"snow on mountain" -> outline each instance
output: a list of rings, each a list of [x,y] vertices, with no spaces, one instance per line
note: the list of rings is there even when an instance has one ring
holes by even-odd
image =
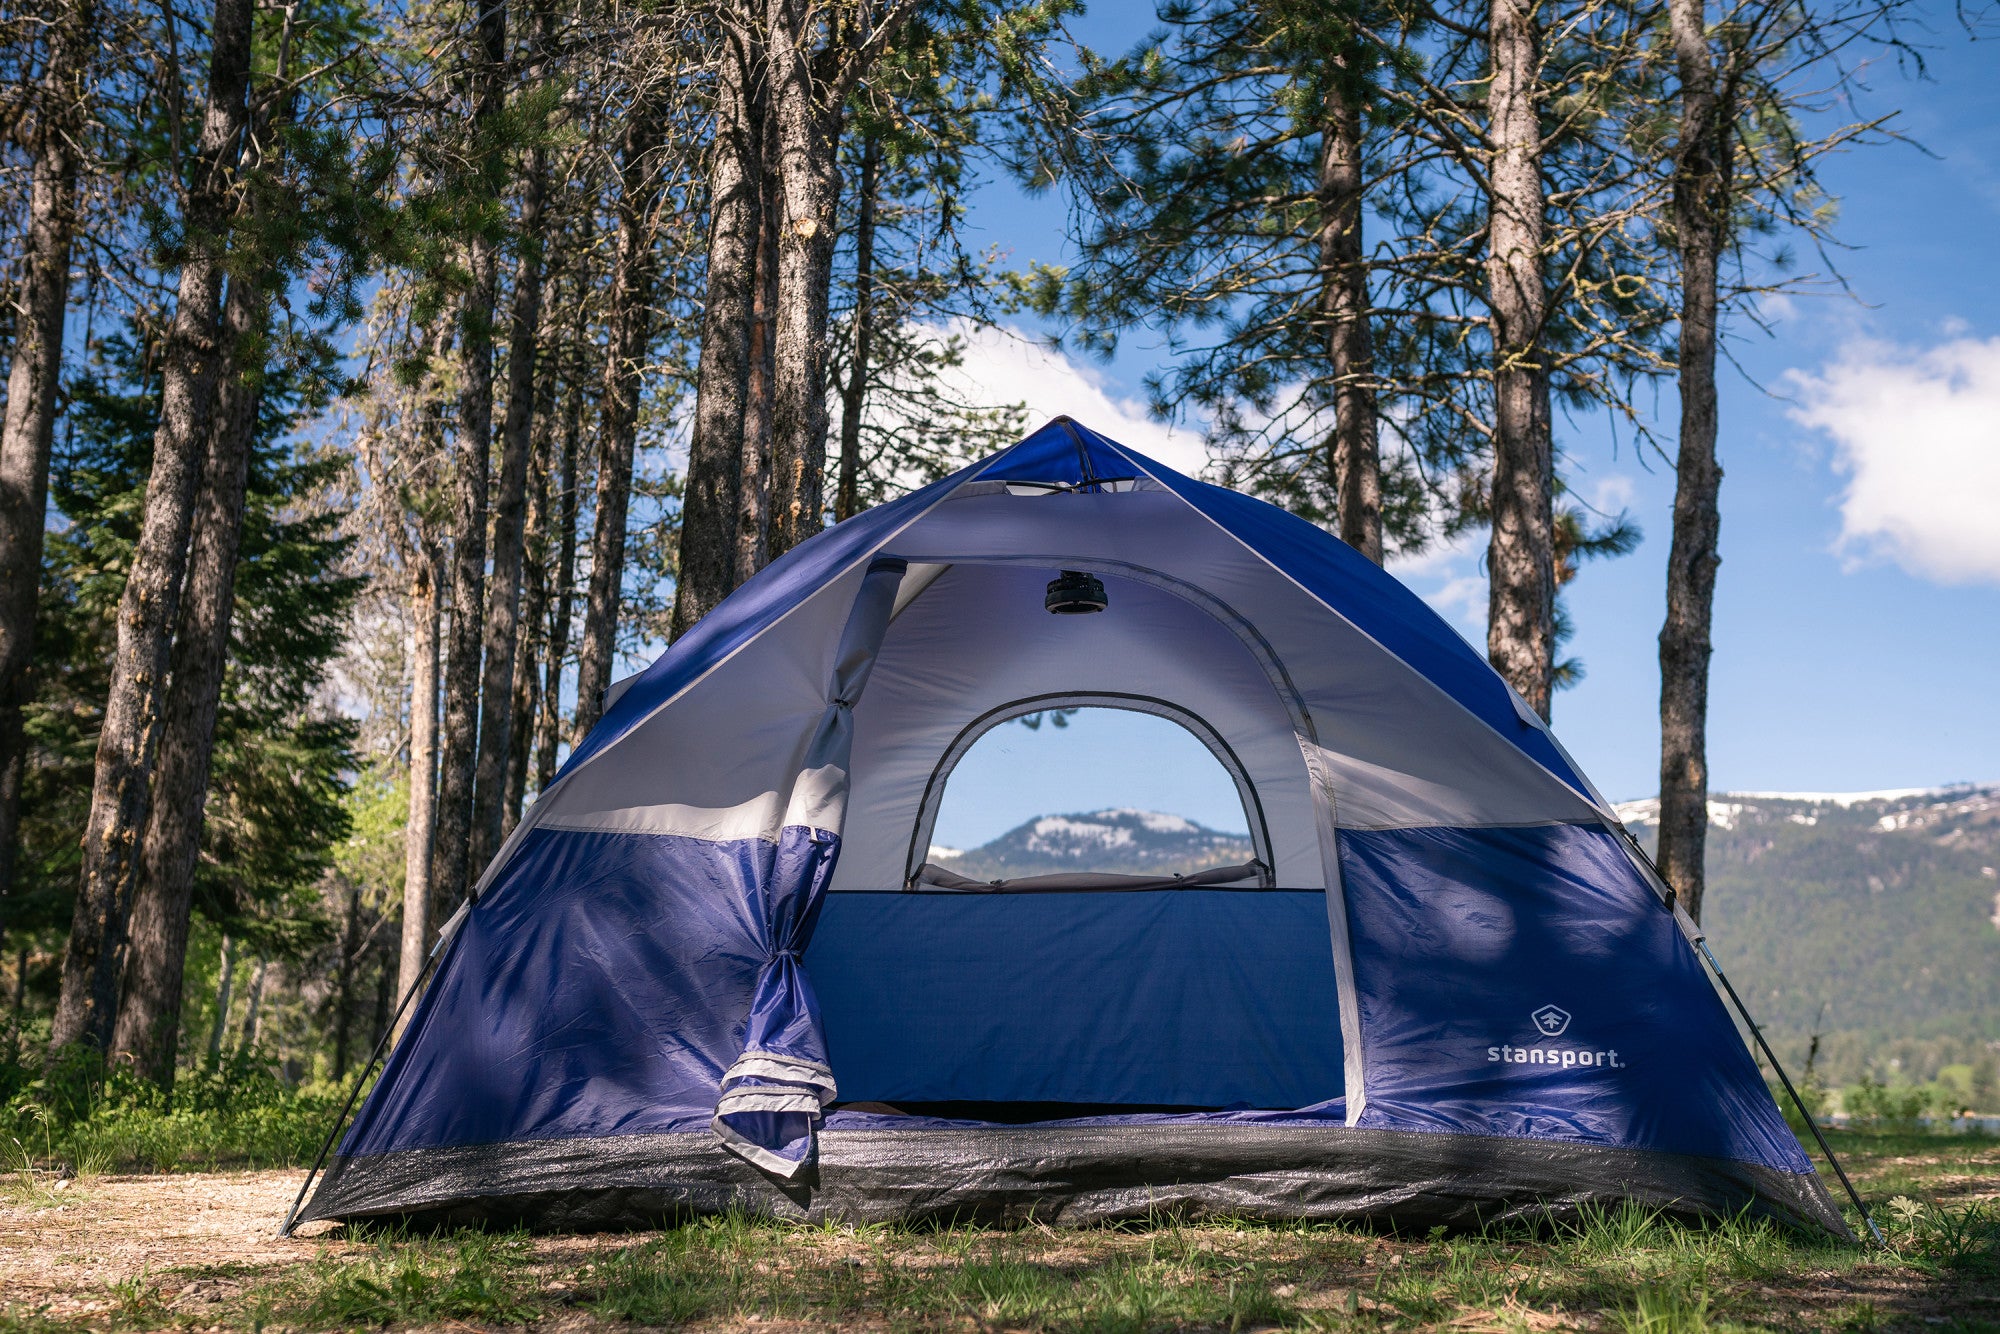
[[[1126,817],[1137,820],[1147,830],[1154,833],[1181,834],[1198,833],[1202,827],[1183,817],[1170,814],[1126,808],[1119,808],[1096,813],[1100,816],[1117,818]]]
[[[1931,788],[1841,792],[1717,792],[1711,801],[1702,925],[1759,1018],[1787,1058],[1802,1062],[1811,1036],[1823,1038],[1819,1066],[1833,1083],[1852,1082],[1865,1072],[1922,1082],[1946,1064],[1978,1062],[2000,1051],[2000,782]],[[1643,847],[1652,847],[1658,829],[1658,802],[1624,802],[1617,812]]]
[[[1005,879],[1063,871],[1144,874],[1184,873],[1216,866],[1243,864],[1255,855],[1247,835],[1215,831],[1179,815],[1128,808],[1111,808],[1097,811],[1047,815],[1031,819],[977,849],[962,851],[932,847],[930,861],[948,857],[952,870],[978,879]]]
[[[1812,826],[1836,814],[1872,817],[1873,826],[1884,831],[1927,828],[1965,817],[2000,819],[2000,784],[1958,784],[1941,787],[1892,789],[1857,792],[1737,792],[1712,794],[1707,804],[1710,824],[1728,831],[1746,822],[1757,823],[1773,820]],[[1613,812],[1625,825],[1637,827],[1657,824],[1660,804],[1656,797],[1613,804]]]
[[[1135,834],[1131,828],[1095,820],[1069,817],[1044,817],[1035,821],[1025,844],[1028,851],[1077,859],[1093,851],[1113,849],[1132,846]]]

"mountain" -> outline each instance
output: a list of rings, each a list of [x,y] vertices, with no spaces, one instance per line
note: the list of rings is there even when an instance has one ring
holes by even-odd
[[[1248,863],[1255,854],[1248,836],[1213,830],[1178,815],[1124,808],[1082,813],[1040,816],[1024,823],[977,849],[961,851],[934,846],[929,857],[937,865],[980,880],[1010,879],[1068,871],[1161,875]]]
[[[1928,790],[1716,794],[1711,800],[1704,924],[1715,952],[1757,1018],[1790,1062],[1802,1063],[1812,1034],[1822,1037],[1818,1068],[1833,1082],[1851,1082],[1865,1073],[1927,1081],[1944,1065],[1982,1063],[2000,1052],[2000,785],[1961,785]],[[1657,800],[1622,803],[1616,811],[1649,851],[1656,834]]]

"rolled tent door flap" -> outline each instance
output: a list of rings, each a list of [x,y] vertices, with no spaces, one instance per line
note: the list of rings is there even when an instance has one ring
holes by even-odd
[[[802,961],[838,858],[848,795],[854,707],[864,688],[893,613],[906,562],[884,557],[869,566],[837,647],[825,710],[806,745],[779,830],[752,888],[755,915],[766,957],[757,977],[740,1053],[723,1076],[711,1127],[724,1148],[763,1170],[790,1180],[815,1160],[825,1109],[837,1095],[819,1005]]]

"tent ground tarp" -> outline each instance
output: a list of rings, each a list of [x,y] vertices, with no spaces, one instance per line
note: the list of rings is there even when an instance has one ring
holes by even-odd
[[[1748,1216],[1851,1235],[1815,1178],[1724,1160],[1511,1138],[1275,1124],[1059,1125],[844,1129],[841,1123],[891,1120],[837,1113],[822,1137],[817,1177],[788,1187],[753,1169],[699,1133],[556,1140],[416,1151],[339,1163],[314,1203],[312,1217],[395,1218],[421,1225],[515,1224],[566,1230],[638,1228],[733,1211],[803,1222],[912,1222],[1085,1225],[1158,1216],[1213,1216],[1279,1220],[1366,1220],[1401,1228],[1475,1228],[1514,1220],[1564,1220],[1617,1198],[1692,1221]]]

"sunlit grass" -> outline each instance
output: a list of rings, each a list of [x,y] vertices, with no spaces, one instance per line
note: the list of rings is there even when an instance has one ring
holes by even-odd
[[[419,1234],[358,1228],[298,1249],[299,1261],[275,1270],[223,1265],[135,1279],[101,1291],[84,1314],[12,1307],[0,1312],[0,1334],[153,1329],[324,1330],[541,1327],[568,1330],[663,1328],[744,1331],[771,1321],[792,1329],[1139,1334],[1169,1330],[1458,1331],[1583,1329],[1647,1334],[1747,1330],[2000,1330],[2000,1143],[1898,1134],[1841,1138],[1890,1239],[1889,1250],[1865,1250],[1747,1216],[1695,1227],[1633,1204],[1587,1209],[1557,1221],[1497,1225],[1478,1232],[1397,1234],[1355,1225],[1154,1217],[1101,1228],[789,1225],[735,1213],[642,1234],[560,1239],[480,1230]],[[228,1295],[181,1308],[174,1297],[190,1276]]]

